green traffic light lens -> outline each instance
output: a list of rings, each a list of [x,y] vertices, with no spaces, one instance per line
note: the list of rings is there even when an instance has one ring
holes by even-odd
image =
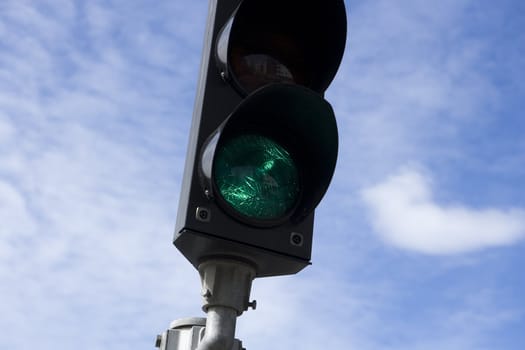
[[[243,135],[227,141],[218,151],[214,163],[214,177],[217,188],[223,199],[236,211],[246,217],[263,221],[278,220],[290,212],[296,203],[300,194],[298,170],[291,156],[281,145],[266,137],[258,135]]]

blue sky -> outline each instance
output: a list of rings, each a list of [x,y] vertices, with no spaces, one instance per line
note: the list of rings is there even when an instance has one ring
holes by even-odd
[[[312,265],[296,276],[256,279],[251,297],[258,300],[258,308],[239,317],[237,335],[249,350],[301,348],[305,350],[327,348],[370,350],[468,350],[523,349],[525,342],[525,258],[525,115],[525,3],[521,1],[449,0],[434,2],[419,0],[346,1],[349,25],[347,49],[338,75],[325,96],[335,108],[340,134],[340,152],[336,173],[328,193],[317,210]],[[198,73],[208,2],[201,0],[143,1],[3,0],[0,4],[0,330],[0,349],[147,349],[173,319],[201,315],[199,275],[171,244]]]

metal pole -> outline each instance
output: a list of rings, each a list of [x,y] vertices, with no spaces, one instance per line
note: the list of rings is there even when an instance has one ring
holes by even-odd
[[[208,308],[206,326],[204,336],[196,350],[227,350],[232,349],[235,333],[236,319],[237,315],[236,310],[228,307],[216,306]]]
[[[207,314],[206,329],[202,340],[197,350],[228,350],[232,349],[235,335],[236,319],[239,316],[250,307],[255,308],[257,302],[249,302],[251,287],[252,282],[255,276],[255,268],[251,265],[240,261],[227,259],[214,259],[206,261],[199,265],[199,272],[201,277],[203,302],[203,309]]]
[[[256,301],[249,302],[252,281],[256,274],[255,268],[249,263],[232,259],[211,259],[205,261],[198,266],[202,284],[203,309],[207,314],[207,318],[192,318],[173,321],[169,329],[157,337],[156,347],[162,350],[243,350],[241,341],[235,338],[236,318],[250,307],[256,309]]]

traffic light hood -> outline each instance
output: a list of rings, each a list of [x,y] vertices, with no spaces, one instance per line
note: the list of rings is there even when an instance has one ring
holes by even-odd
[[[230,80],[240,93],[246,95],[267,84],[279,82],[293,83],[305,86],[321,94],[325,91],[335,76],[342,58],[346,41],[346,14],[343,0],[243,0],[220,31],[216,45],[216,57],[217,63],[225,79]]]
[[[205,142],[200,156],[199,172],[202,188],[208,196],[217,200],[225,211],[242,222],[256,226],[271,226],[281,224],[284,220],[300,221],[314,210],[328,188],[335,168],[338,148],[338,135],[334,113],[329,103],[318,94],[304,87],[290,84],[271,84],[257,90],[242,102]],[[290,194],[289,198],[295,194],[293,202],[289,204],[278,217],[260,218],[248,216],[234,209],[225,199],[218,187],[217,178],[217,158],[223,148],[233,140],[244,135],[255,135],[283,149],[278,156],[280,161],[288,154],[291,159],[289,167],[296,168],[289,170],[286,176],[293,178],[293,172],[297,171],[297,192]],[[292,187],[294,180],[283,180],[289,191],[294,192]],[[270,180],[276,182],[275,176]],[[245,168],[246,164],[240,164]],[[233,164],[228,165],[233,168]]]

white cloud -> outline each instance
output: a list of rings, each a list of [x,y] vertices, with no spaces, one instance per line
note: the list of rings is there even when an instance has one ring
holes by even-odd
[[[152,345],[155,334],[168,325],[172,318],[199,313],[200,305],[198,273],[171,244],[188,127],[191,117],[188,84],[197,80],[198,59],[191,60],[199,52],[187,50],[166,33],[160,33],[148,20],[159,26],[181,16],[170,11],[159,11],[148,3],[135,5],[154,10],[147,16],[137,9],[131,19],[119,9],[111,8],[111,28],[101,26],[94,28],[82,18],[88,15],[81,5],[68,2],[64,10],[27,2],[13,1],[5,4],[9,11],[0,11],[0,40],[3,44],[0,57],[0,198],[0,348],[22,349],[38,341],[40,349],[77,348],[125,348],[131,343],[140,348]],[[157,47],[155,59],[151,59],[148,51],[136,37],[138,32],[148,38],[148,47]],[[172,59],[179,51],[187,54],[185,65],[174,65]],[[116,40],[110,29],[119,27],[119,23],[126,26]],[[106,39],[87,37],[93,30]],[[28,332],[27,325],[37,325]]]
[[[371,284],[365,285],[352,277],[341,278],[341,271],[337,271],[339,266],[329,266],[308,268],[299,275],[258,279],[254,281],[251,297],[258,300],[257,310],[247,312],[239,318],[237,336],[242,340],[246,348],[252,350],[267,349],[268,339],[279,344],[278,348],[299,348],[307,350],[327,348],[340,349],[372,349],[371,344],[383,322],[378,313],[384,306],[394,292],[385,282],[370,288]]]
[[[7,118],[1,114],[0,115],[0,145],[8,141],[12,138],[14,132],[14,128],[11,123],[6,120]]]
[[[9,183],[0,179],[0,265],[3,265],[12,257],[17,245],[20,245],[20,242],[34,232],[35,228],[35,222],[33,218],[29,213],[25,198],[16,188]],[[1,278],[3,266],[0,266],[0,276]]]
[[[362,196],[371,214],[372,225],[385,241],[401,248],[428,254],[449,254],[466,252],[489,247],[509,245],[519,240],[525,236],[525,209],[510,209],[506,210],[494,208],[480,209],[475,209],[460,205],[447,206],[436,203],[433,198],[429,179],[417,171],[406,170],[388,178],[383,182],[363,190]]]
[[[403,5],[387,0],[356,2],[350,4],[347,48],[344,61],[333,85],[327,90],[327,99],[334,105],[341,137],[338,170],[343,173],[341,189],[348,188],[348,183],[361,187],[367,179],[381,176],[414,159],[429,166],[436,162],[446,166],[454,162],[479,157],[479,150],[466,143],[466,135],[493,131],[483,129],[486,122],[500,114],[492,112],[504,98],[493,76],[481,68],[489,63],[487,57],[496,50],[500,42],[490,35],[477,37],[469,34],[470,21],[464,21],[471,16],[473,2],[468,0],[446,1],[430,4],[426,1],[409,1]],[[493,136],[490,141],[497,143],[501,141]],[[506,139],[510,143],[518,143],[513,139]],[[516,171],[507,167],[505,171]]]

